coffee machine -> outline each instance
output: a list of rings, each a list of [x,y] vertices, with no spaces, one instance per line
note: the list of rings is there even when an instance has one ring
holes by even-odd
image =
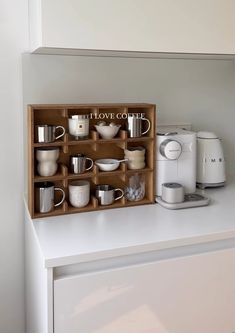
[[[196,189],[196,133],[188,130],[177,128],[158,127],[157,132],[157,151],[156,155],[157,163],[156,187],[157,191],[157,196],[162,196],[162,184],[169,183],[177,183],[182,185],[186,194],[194,193]]]

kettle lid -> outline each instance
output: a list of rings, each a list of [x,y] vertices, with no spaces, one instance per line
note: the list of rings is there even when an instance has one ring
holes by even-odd
[[[200,139],[218,139],[218,137],[215,133],[211,132],[204,131],[200,131],[198,132],[197,133],[197,138]]]

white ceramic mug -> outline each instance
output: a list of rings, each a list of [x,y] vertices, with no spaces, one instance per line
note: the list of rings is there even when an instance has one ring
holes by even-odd
[[[57,171],[58,167],[57,161],[59,157],[59,148],[47,147],[49,148],[40,148],[36,150],[36,158],[38,162],[37,169],[39,175],[42,176],[46,177],[55,175],[56,171]]]
[[[70,203],[73,207],[80,208],[84,207],[89,204],[90,198],[90,182],[85,180],[78,180],[70,182],[69,187],[69,199]]]

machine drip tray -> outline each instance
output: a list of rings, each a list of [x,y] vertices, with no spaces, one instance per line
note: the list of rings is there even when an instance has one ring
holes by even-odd
[[[155,201],[165,208],[170,209],[174,209],[172,210],[179,209],[191,208],[195,207],[206,206],[209,204],[210,200],[209,198],[199,194],[195,193],[193,194],[186,194],[184,198],[184,202],[178,203],[168,203],[161,198],[160,196],[156,197]]]

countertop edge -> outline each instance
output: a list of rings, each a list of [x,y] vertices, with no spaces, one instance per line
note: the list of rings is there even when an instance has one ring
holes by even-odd
[[[122,256],[129,256],[143,253],[148,252],[164,250],[182,247],[188,247],[188,246],[205,244],[220,241],[225,241],[231,239],[235,239],[235,230],[231,230],[224,232],[220,232],[204,235],[182,238],[140,245],[119,248],[108,250],[89,253],[68,256],[62,257],[44,258],[44,268],[52,268],[62,266],[82,263],[114,258]]]

